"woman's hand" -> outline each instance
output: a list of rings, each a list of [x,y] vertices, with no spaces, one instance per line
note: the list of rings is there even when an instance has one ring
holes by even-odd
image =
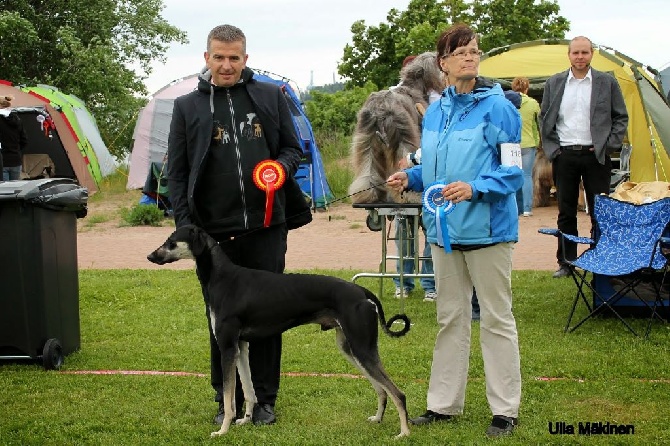
[[[446,185],[442,191],[442,194],[445,199],[450,201],[454,203],[458,203],[472,198],[472,189],[469,183],[458,181]]]
[[[403,192],[407,188],[408,184],[408,175],[404,171],[400,171],[391,175],[387,180],[387,187],[398,192]]]

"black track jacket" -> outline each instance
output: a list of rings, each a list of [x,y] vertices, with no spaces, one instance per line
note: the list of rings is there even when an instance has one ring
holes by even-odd
[[[214,123],[210,106],[211,94],[204,88],[200,88],[176,99],[174,105],[168,140],[168,187],[177,228],[190,223],[206,228],[207,222],[201,220],[194,198],[208,154],[211,149]],[[302,151],[285,97],[277,85],[253,79],[253,71],[245,67],[242,76],[248,93],[264,131],[271,158],[280,162],[286,169],[287,178],[285,185],[274,195],[285,215],[273,216],[273,224],[285,222],[290,230],[308,224],[312,219],[309,207],[298,185],[293,176],[297,170],[302,155]],[[221,227],[214,232],[232,235],[238,235],[231,232],[232,228]],[[258,222],[254,222],[254,227],[249,227],[242,231],[258,229]],[[201,76],[201,84],[210,81]]]

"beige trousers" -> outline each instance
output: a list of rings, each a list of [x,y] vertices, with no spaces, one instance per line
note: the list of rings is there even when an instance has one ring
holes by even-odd
[[[427,400],[427,409],[441,414],[456,415],[463,413],[468,374],[471,333],[471,299],[474,285],[480,305],[480,341],[484,365],[487,398],[492,414],[513,417],[517,417],[521,394],[520,360],[516,325],[512,310],[511,276],[513,243],[501,243],[496,245],[467,252],[455,251],[448,253],[436,245],[432,246],[437,296],[436,300],[437,320],[439,328],[435,344]]]

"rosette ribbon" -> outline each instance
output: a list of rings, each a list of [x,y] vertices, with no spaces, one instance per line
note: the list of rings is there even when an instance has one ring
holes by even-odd
[[[437,242],[439,246],[443,247],[446,253],[451,253],[450,241],[446,216],[456,208],[454,203],[444,198],[442,191],[446,185],[442,183],[435,183],[426,188],[423,194],[423,206],[430,214],[435,215],[436,221]]]
[[[269,227],[272,219],[272,213],[275,191],[282,187],[285,181],[286,176],[283,167],[279,162],[272,160],[264,160],[257,164],[253,171],[253,179],[254,183],[258,188],[266,193],[266,201],[264,221],[264,227]]]

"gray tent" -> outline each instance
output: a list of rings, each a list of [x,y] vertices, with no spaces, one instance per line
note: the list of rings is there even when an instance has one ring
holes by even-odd
[[[663,91],[668,99],[669,104],[670,102],[670,64],[669,66],[659,72],[660,83],[661,83]]]

